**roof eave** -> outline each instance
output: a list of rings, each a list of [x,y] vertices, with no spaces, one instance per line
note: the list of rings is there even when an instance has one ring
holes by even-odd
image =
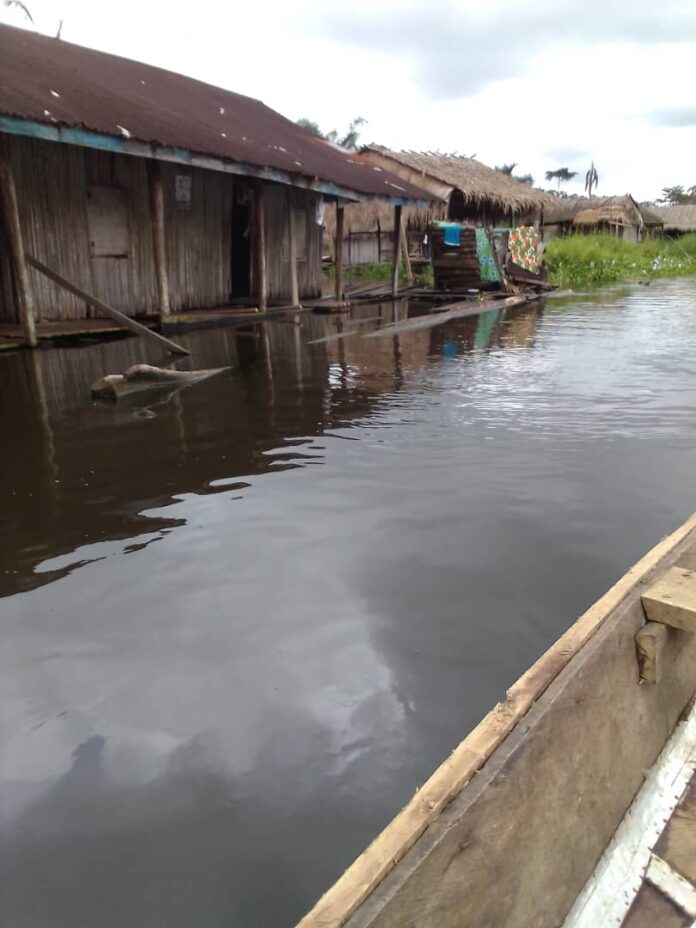
[[[58,124],[45,124],[16,117],[0,116],[0,132],[39,139],[157,160],[283,184],[354,202],[366,199],[378,199],[398,205],[408,205],[423,208],[429,206],[429,201],[386,192],[382,195],[368,193],[348,188],[308,175],[296,174],[265,166],[225,159],[190,151],[186,149],[119,137]]]

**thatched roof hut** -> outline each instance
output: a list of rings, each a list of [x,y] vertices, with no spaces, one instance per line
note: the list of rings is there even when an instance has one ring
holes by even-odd
[[[544,206],[553,202],[554,198],[542,191],[523,183],[472,158],[438,153],[395,152],[379,146],[369,146],[362,150],[361,156],[375,165],[407,180],[411,178],[434,195],[448,203],[450,213],[462,207],[477,220],[487,213],[492,216],[498,214],[519,216],[539,213]],[[455,220],[461,217],[448,215]]]
[[[552,206],[545,208],[543,222],[545,239],[571,231],[586,232],[608,230],[627,240],[640,241],[647,234],[659,234],[662,229],[662,220],[647,208],[642,206],[629,194],[621,196],[587,198],[576,196],[556,199]]]
[[[692,204],[681,204],[654,208],[652,212],[662,221],[665,233],[669,235],[678,235],[690,232],[696,232],[696,203]]]
[[[556,200],[553,196],[522,183],[472,158],[436,153],[398,152],[379,146],[373,145],[362,148],[358,160],[371,164],[379,171],[387,171],[405,181],[416,184],[431,194],[435,203],[428,209],[404,208],[403,217],[412,249],[433,220],[467,221],[482,226],[508,226],[539,223],[543,208]],[[378,254],[384,257],[385,251],[365,236],[387,237],[393,226],[393,210],[378,203],[363,202],[347,205],[345,212],[346,233],[350,236],[361,236],[360,258],[347,259],[349,263],[378,260]],[[335,218],[330,211],[326,218],[326,248],[331,247],[335,229]]]

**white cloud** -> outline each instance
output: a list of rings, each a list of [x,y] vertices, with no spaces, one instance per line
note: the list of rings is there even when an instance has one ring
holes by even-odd
[[[696,5],[667,0],[658,6],[643,0],[629,4],[540,0],[523,5],[503,0],[476,5],[446,0],[437,8],[405,0],[296,0],[294,4],[273,0],[260,4],[221,4],[208,0],[149,4],[127,0],[103,7],[81,0],[27,0],[40,31],[54,35],[60,18],[64,19],[62,38],[173,69],[260,99],[291,118],[307,116],[326,129],[343,129],[358,114],[368,120],[362,138],[396,147],[476,153],[487,164],[518,161],[518,169],[542,181],[544,171],[566,164],[582,176],[593,158],[600,175],[600,193],[631,192],[640,199],[653,198],[665,184],[696,183],[693,170],[696,130],[688,116],[693,110],[693,62],[696,58]],[[1,18],[23,25],[21,11],[0,9]],[[582,179],[567,190],[582,192]]]

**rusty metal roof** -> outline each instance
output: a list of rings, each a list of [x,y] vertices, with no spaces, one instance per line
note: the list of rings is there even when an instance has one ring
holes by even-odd
[[[388,172],[377,170],[321,139],[317,139],[259,101],[166,70],[2,24],[0,28],[0,114],[53,127],[72,127],[124,140],[136,140],[232,162],[272,169],[291,176],[287,180],[317,179],[345,191],[352,191],[361,195],[431,201],[432,195]]]

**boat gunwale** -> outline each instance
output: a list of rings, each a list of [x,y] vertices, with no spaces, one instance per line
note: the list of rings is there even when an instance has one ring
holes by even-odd
[[[535,703],[606,622],[657,566],[685,542],[696,529],[696,512],[672,533],[666,536],[637,562],[605,593],[585,611],[507,691],[505,701],[496,705],[460,743],[405,806],[299,922],[297,928],[341,928],[398,864],[428,828],[483,767],[528,713]]]

